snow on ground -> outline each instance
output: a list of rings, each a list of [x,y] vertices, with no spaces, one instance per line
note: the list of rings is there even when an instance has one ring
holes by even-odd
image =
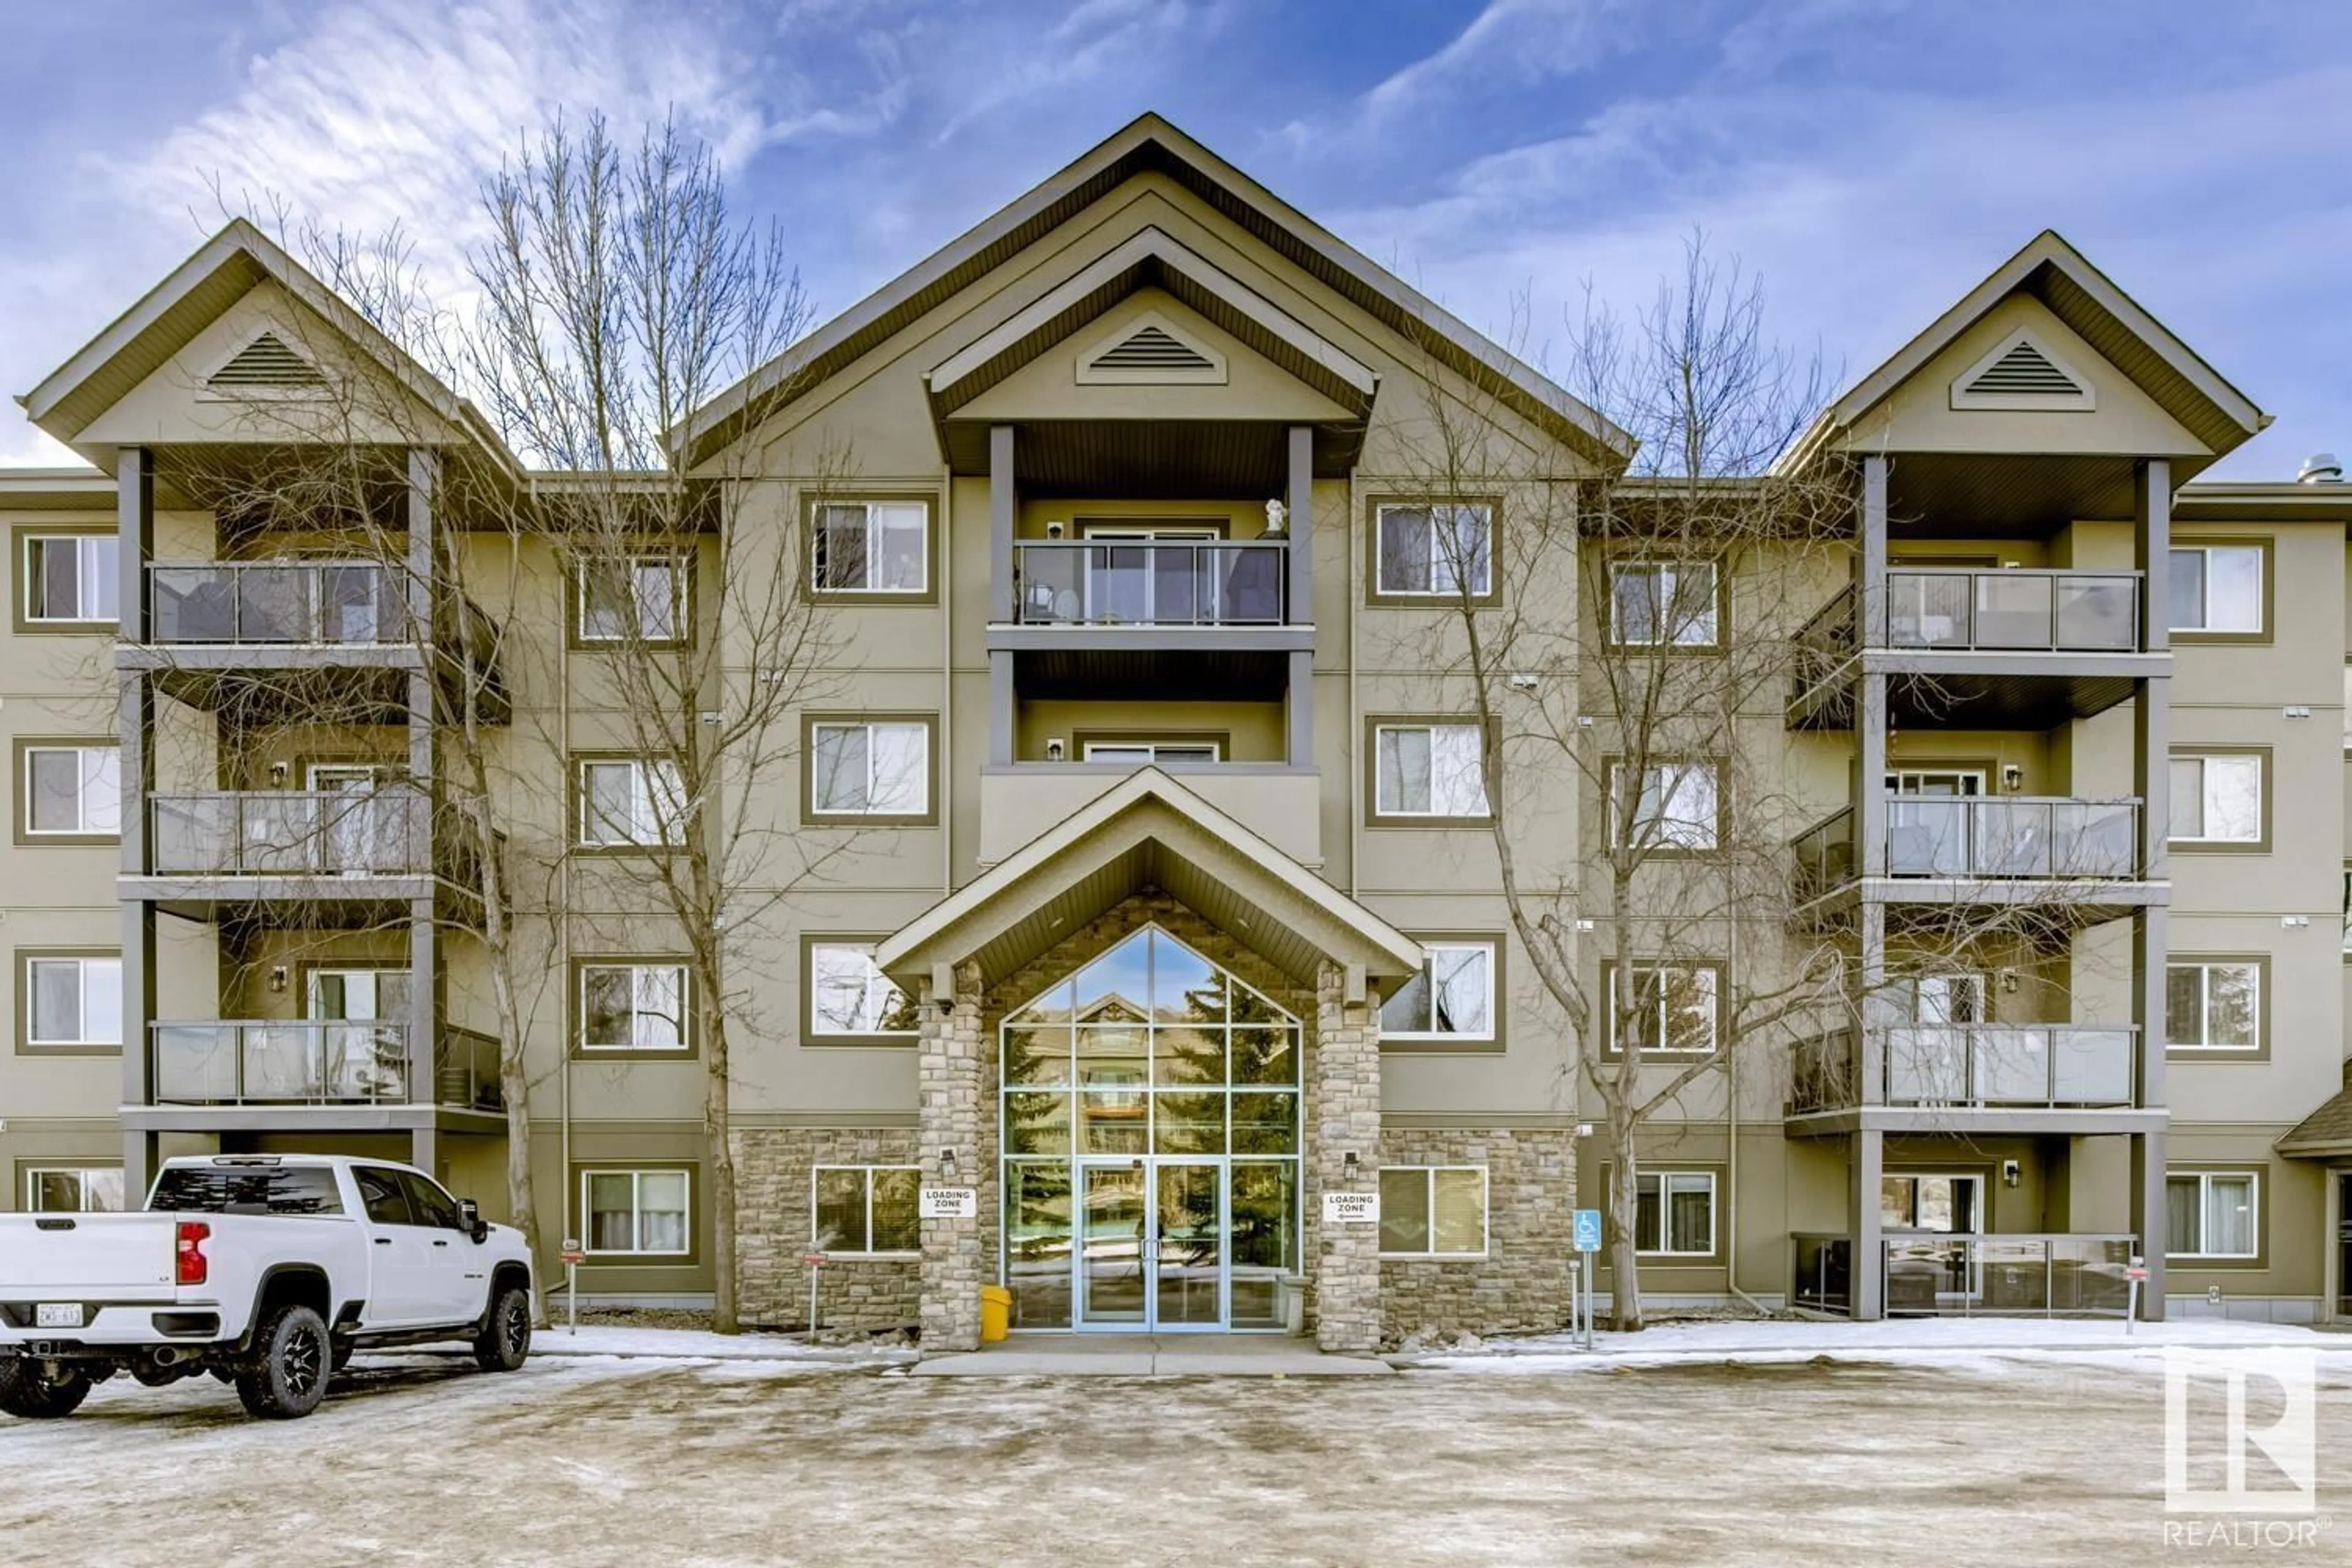
[[[757,1332],[724,1335],[706,1331],[584,1324],[574,1332],[560,1322],[534,1333],[531,1353],[536,1356],[610,1356],[837,1363],[856,1366],[884,1366],[914,1361],[916,1352],[902,1347],[858,1343],[810,1345],[798,1336]]]
[[[1590,1353],[1565,1333],[1488,1342],[1474,1349],[1438,1352],[1412,1358],[1413,1365],[1475,1373],[1527,1373],[1734,1363],[1766,1364],[1824,1360],[2000,1373],[2031,1363],[2110,1365],[2118,1370],[2161,1371],[2167,1347],[2209,1350],[2307,1349],[2318,1353],[2328,1382],[2352,1378],[2352,1336],[2294,1326],[2203,1319],[2125,1325],[2114,1321],[1940,1318],[1857,1322],[1773,1320],[1665,1323],[1637,1333],[1597,1332]]]

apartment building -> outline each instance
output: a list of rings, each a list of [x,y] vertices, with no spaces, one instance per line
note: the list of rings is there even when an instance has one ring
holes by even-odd
[[[632,887],[663,840],[659,766],[623,749],[598,670],[615,623],[712,638],[711,574],[781,572],[825,606],[833,680],[801,716],[790,775],[742,805],[756,839],[824,869],[739,933],[730,1100],[746,1320],[801,1321],[816,1249],[823,1319],[971,1343],[984,1285],[1008,1288],[1019,1330],[1305,1331],[1342,1350],[1423,1331],[1549,1328],[1564,1317],[1571,1214],[1610,1181],[1557,1011],[1510,931],[1486,812],[1542,825],[1518,841],[1531,878],[1573,889],[1610,815],[1568,768],[1481,778],[1475,697],[1451,652],[1461,591],[1574,618],[1580,563],[1528,581],[1495,570],[1532,482],[1575,497],[1624,472],[1626,435],[1163,121],[1147,115],[845,313],[680,429],[677,461],[739,485],[772,545],[725,562],[709,547],[593,581],[549,554],[481,605],[454,464],[553,486],[259,233],[230,226],[21,401],[89,469],[0,474],[11,579],[0,697],[12,757],[0,929],[16,1028],[0,1069],[0,1202],[17,1207],[114,1207],[173,1152],[320,1149],[414,1160],[499,1210],[508,1129],[477,920],[483,871],[436,824],[447,649],[492,619],[527,633],[482,653],[509,815],[555,847],[547,984],[525,1036],[539,1235],[583,1241],[583,1297],[648,1303],[707,1300],[712,1270],[698,1019],[681,939]],[[1648,1296],[1849,1312],[2124,1310],[2130,1258],[2147,1258],[2146,1312],[2352,1317],[2352,1091],[2345,1078],[2346,717],[2352,492],[2325,470],[2272,485],[2198,481],[2267,417],[2063,240],[2040,236],[1839,401],[1787,461],[1852,485],[1855,519],[1772,752],[1808,818],[1773,915],[1843,944],[1867,992],[1852,1026],[1718,1053],[1715,997],[1725,974],[1657,976],[1659,1073],[1722,1057],[1643,1132],[1638,1243]],[[251,416],[359,377],[413,403],[369,554],[333,536],[257,523],[226,479],[270,441]],[[1423,437],[1448,400],[1484,408],[1508,462],[1433,483]],[[1958,912],[1979,923],[1981,961],[1906,969],[1920,931]]]

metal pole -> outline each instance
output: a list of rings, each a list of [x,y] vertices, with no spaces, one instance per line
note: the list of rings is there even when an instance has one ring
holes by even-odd
[[[577,1327],[577,1264],[566,1262],[568,1334],[576,1336]]]
[[[808,1343],[814,1347],[817,1342],[818,1328],[818,1304],[820,1267],[812,1263],[809,1268],[809,1297]]]

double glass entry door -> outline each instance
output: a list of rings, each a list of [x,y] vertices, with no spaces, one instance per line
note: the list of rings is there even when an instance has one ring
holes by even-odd
[[[1076,1211],[1082,1217],[1076,1283],[1076,1327],[1150,1331],[1221,1329],[1226,1325],[1228,1279],[1226,1173],[1223,1162],[1149,1158],[1077,1163]]]

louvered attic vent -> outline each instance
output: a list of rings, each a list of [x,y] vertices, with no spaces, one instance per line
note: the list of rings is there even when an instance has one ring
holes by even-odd
[[[318,368],[274,334],[265,332],[252,341],[208,378],[207,386],[222,390],[310,388],[324,384],[324,378]]]
[[[1213,361],[1160,327],[1147,325],[1094,358],[1089,368],[1100,371],[1202,372],[1215,369]]]
[[[2021,340],[1968,383],[1967,390],[1972,394],[2060,395],[2078,395],[2084,390],[2072,377],[2054,364],[2031,342]]]

